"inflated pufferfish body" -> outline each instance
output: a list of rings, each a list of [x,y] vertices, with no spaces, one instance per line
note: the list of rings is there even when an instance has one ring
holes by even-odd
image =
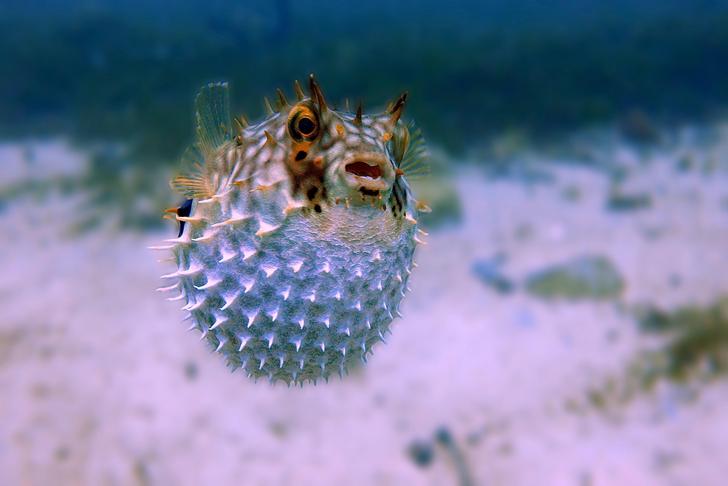
[[[171,183],[189,199],[176,213],[181,235],[161,248],[172,249],[178,270],[163,277],[176,282],[160,290],[180,291],[172,300],[184,300],[192,324],[233,369],[243,368],[250,377],[301,383],[329,377],[331,373],[345,374],[353,361],[365,361],[375,343],[383,339],[406,291],[417,240],[417,205],[403,176],[408,167],[414,167],[424,150],[418,131],[412,133],[400,119],[406,96],[402,96],[381,115],[367,115],[337,111],[327,106],[317,82],[310,76],[310,96],[306,97],[296,82],[298,102],[291,106],[280,91],[278,106],[264,121],[250,126],[239,117],[234,132],[229,112],[227,84],[209,84],[196,98],[197,144],[184,156],[197,167]]]

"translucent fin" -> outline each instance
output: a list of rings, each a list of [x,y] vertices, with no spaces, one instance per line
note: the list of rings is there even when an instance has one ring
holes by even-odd
[[[196,98],[195,103],[197,130],[197,145],[205,159],[211,157],[219,147],[232,139],[233,128],[230,112],[229,91],[227,83],[211,83],[201,89]]]
[[[197,148],[193,146],[188,148],[183,155],[181,161],[182,168],[179,175],[173,178],[171,182],[171,186],[175,191],[188,198],[193,199],[208,199],[214,192],[214,188],[211,186],[209,178],[205,176],[204,160],[203,156]]]
[[[232,140],[233,128],[229,105],[229,91],[227,83],[211,83],[201,89],[195,100],[195,108],[196,130],[197,139],[196,144],[186,150],[182,157],[180,173],[171,182],[172,188],[184,196],[191,199],[206,199],[212,196],[216,190],[216,169],[214,162],[221,147]]]
[[[427,162],[429,155],[427,149],[425,140],[420,129],[412,122],[408,123],[409,139],[409,143],[406,150],[399,167],[404,173],[405,177],[412,179],[428,175],[430,172],[430,168]]]

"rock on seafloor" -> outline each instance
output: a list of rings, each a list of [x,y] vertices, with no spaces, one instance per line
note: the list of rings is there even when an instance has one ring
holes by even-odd
[[[571,259],[564,263],[554,265],[532,273],[526,279],[526,289],[533,295],[547,299],[561,298],[568,299],[585,299],[606,300],[618,297],[624,288],[624,280],[613,264],[607,257],[599,255],[585,255]]]

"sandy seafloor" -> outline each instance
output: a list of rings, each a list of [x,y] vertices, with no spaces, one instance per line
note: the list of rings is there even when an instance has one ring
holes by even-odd
[[[663,383],[653,392],[604,410],[590,406],[586,392],[610,376],[619,376],[649,339],[639,333],[628,306],[646,301],[670,308],[689,303],[706,304],[728,292],[728,173],[677,172],[671,157],[655,156],[651,164],[635,166],[626,186],[653,194],[653,207],[639,212],[613,213],[603,208],[609,181],[604,173],[577,166],[555,166],[553,184],[529,185],[517,181],[487,179],[479,167],[464,165],[454,174],[464,207],[464,222],[434,231],[419,251],[411,289],[386,345],[379,345],[367,366],[342,380],[301,388],[250,382],[241,372],[233,374],[182,324],[180,306],[154,291],[165,268],[147,247],[172,233],[138,234],[107,229],[73,238],[67,230],[79,200],[53,196],[40,202],[28,197],[4,206],[0,219],[0,485],[268,485],[291,484],[458,485],[453,460],[440,445],[429,467],[418,467],[406,451],[414,439],[430,440],[438,427],[448,427],[477,485],[721,485],[728,479],[728,383],[720,381],[693,389]],[[543,301],[519,290],[502,296],[478,280],[472,270],[473,261],[506,252],[505,273],[519,283],[531,271],[586,253],[607,254],[628,282],[621,302]],[[38,142],[35,167],[25,167],[20,148],[7,144],[0,149],[5,182],[45,173],[38,167],[75,167],[84,158],[61,142]],[[578,187],[582,196],[578,204],[563,197],[565,187]],[[628,161],[634,153],[616,154]]]

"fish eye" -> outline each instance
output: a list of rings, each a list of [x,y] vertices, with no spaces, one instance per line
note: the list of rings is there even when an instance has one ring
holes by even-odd
[[[315,122],[311,119],[307,117],[300,117],[297,123],[297,128],[299,132],[305,136],[311,134],[315,129]]]
[[[291,137],[297,141],[312,141],[318,136],[319,130],[318,116],[313,109],[306,105],[302,105],[294,108],[289,116],[288,125],[288,130]]]

